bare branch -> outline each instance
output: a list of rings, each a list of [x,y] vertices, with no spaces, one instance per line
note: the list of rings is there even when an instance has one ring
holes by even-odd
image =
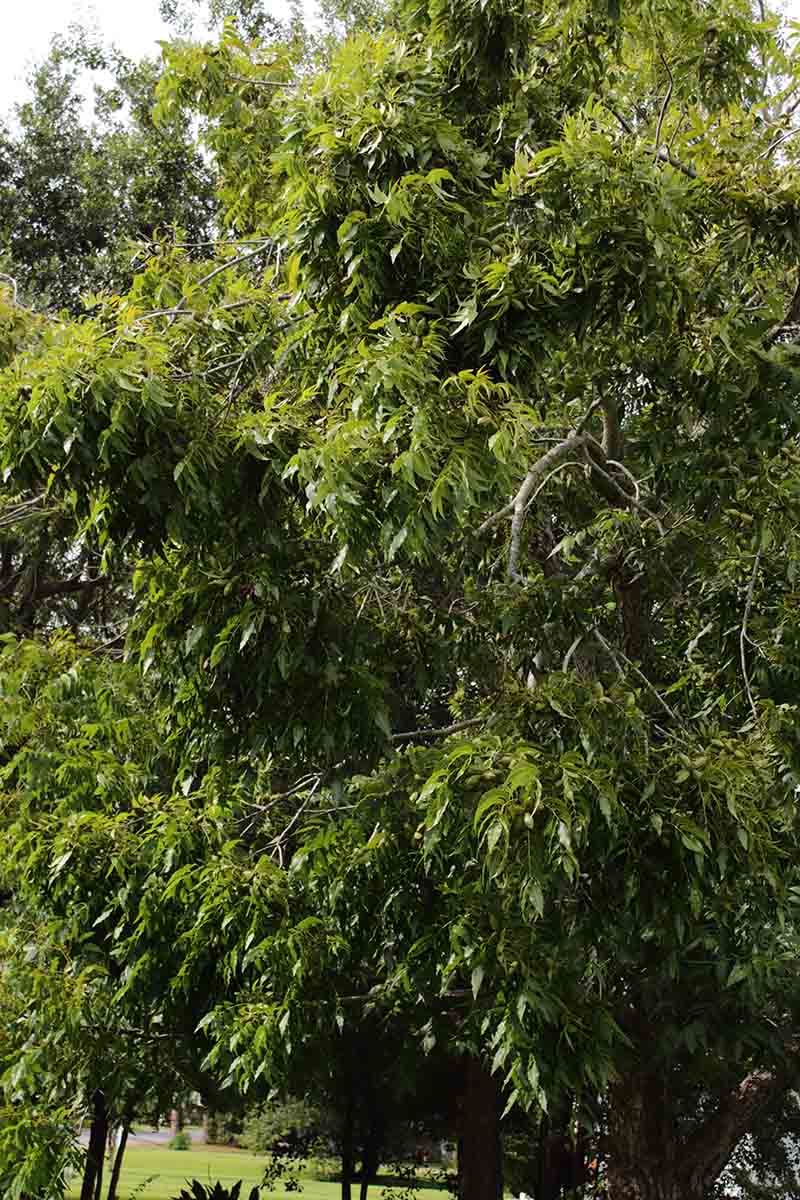
[[[754,718],[758,715],[753,696],[747,669],[746,658],[747,626],[752,608],[757,575],[762,555],[762,550],[760,546],[755,558],[746,596],[745,606],[740,633],[740,660],[745,689],[749,704]]]
[[[485,719],[480,717],[460,721],[444,727],[432,727],[392,734],[389,740],[394,743],[424,739],[430,737],[442,737],[483,724]]]
[[[609,110],[619,123],[624,132],[630,135],[634,135],[635,131],[631,124],[614,108],[610,108]]]
[[[270,846],[274,847],[278,854],[280,865],[283,866],[283,844],[284,840],[298,822],[302,814],[308,806],[322,783],[321,777],[318,777],[307,797],[295,812],[285,828],[269,842]]]
[[[783,143],[800,132],[800,127],[796,127],[787,131],[775,138],[765,150],[756,157],[759,159],[766,159]]]
[[[694,180],[698,178],[697,171],[690,164],[686,164],[673,155],[670,149],[664,146],[653,145],[649,148],[653,152],[655,161],[659,161],[667,163],[690,179]],[[636,130],[616,109],[610,108],[609,110],[619,123],[624,132],[630,136],[635,136]]]
[[[654,149],[657,161],[659,161],[667,163],[690,179],[695,180],[699,177],[695,168],[689,164],[684,163],[676,157],[665,147],[662,146]]]
[[[577,650],[585,635],[581,632],[574,640],[570,646],[564,658],[562,665],[562,672],[566,674],[573,656]]]
[[[629,505],[641,511],[656,524],[659,533],[662,537],[666,534],[659,517],[642,503],[635,494],[626,491],[600,464],[597,457],[587,452],[587,458],[593,475],[597,474],[608,484],[613,491]],[[622,468],[625,474],[633,478],[626,469]],[[621,466],[618,462],[614,465]]]
[[[91,590],[108,581],[106,575],[90,579],[85,579],[78,577],[62,580],[43,581],[37,585],[30,599],[36,601],[53,596],[62,595]]]
[[[591,416],[602,403],[601,399],[597,398],[591,403],[586,411],[573,430],[573,434],[582,434]]]
[[[608,465],[614,466],[624,474],[630,481],[634,487],[635,499],[637,503],[640,501],[640,485],[636,479],[626,466],[621,462],[612,458],[608,458]]]

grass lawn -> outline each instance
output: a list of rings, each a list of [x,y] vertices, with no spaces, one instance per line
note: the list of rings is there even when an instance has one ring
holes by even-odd
[[[177,1151],[162,1147],[138,1147],[134,1145],[126,1150],[120,1183],[118,1200],[173,1200],[189,1179],[196,1178],[203,1182],[220,1181],[228,1186],[241,1178],[244,1182],[239,1200],[246,1200],[251,1187],[260,1183],[266,1160],[243,1151],[208,1148],[200,1144],[188,1151]],[[263,1192],[263,1200],[339,1200],[340,1184],[303,1179],[301,1193],[288,1193],[279,1187],[272,1192]],[[421,1189],[417,1194],[420,1200],[443,1200],[443,1193],[433,1189]],[[382,1185],[380,1181],[370,1189],[370,1197],[379,1200]],[[72,1200],[79,1195],[79,1181],[66,1194]]]

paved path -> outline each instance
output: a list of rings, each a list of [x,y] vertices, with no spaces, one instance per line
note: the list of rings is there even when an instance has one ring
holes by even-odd
[[[170,1129],[162,1128],[157,1130],[149,1129],[134,1133],[133,1130],[129,1136],[128,1146],[134,1146],[141,1145],[164,1146],[174,1137]],[[186,1129],[195,1144],[206,1142],[203,1130],[197,1127],[191,1127]],[[80,1140],[83,1145],[88,1145],[89,1139],[89,1129],[84,1129],[80,1136]]]

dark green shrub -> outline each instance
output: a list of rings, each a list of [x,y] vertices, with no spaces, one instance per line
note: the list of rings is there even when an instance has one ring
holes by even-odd
[[[239,1200],[242,1184],[241,1180],[229,1187],[222,1185],[218,1180],[214,1185],[202,1183],[195,1179],[176,1196],[171,1200]],[[253,1187],[249,1193],[248,1200],[259,1200],[259,1188]]]
[[[174,1135],[172,1139],[168,1143],[168,1148],[175,1150],[189,1150],[191,1147],[191,1137],[188,1132],[181,1130]]]

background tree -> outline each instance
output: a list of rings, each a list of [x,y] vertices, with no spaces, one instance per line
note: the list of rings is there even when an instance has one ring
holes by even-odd
[[[156,127],[152,112],[159,67],[146,59],[138,63],[91,45],[81,33],[54,43],[49,57],[31,74],[31,96],[17,107],[12,119],[0,132],[0,242],[4,251],[4,269],[18,281],[20,299],[39,307],[80,311],[90,292],[124,290],[130,283],[141,245],[177,229],[190,242],[211,238],[215,211],[213,170],[198,151],[188,120],[177,117],[166,126]],[[111,71],[112,85],[95,89],[94,117],[89,118],[83,87],[86,69]]]

